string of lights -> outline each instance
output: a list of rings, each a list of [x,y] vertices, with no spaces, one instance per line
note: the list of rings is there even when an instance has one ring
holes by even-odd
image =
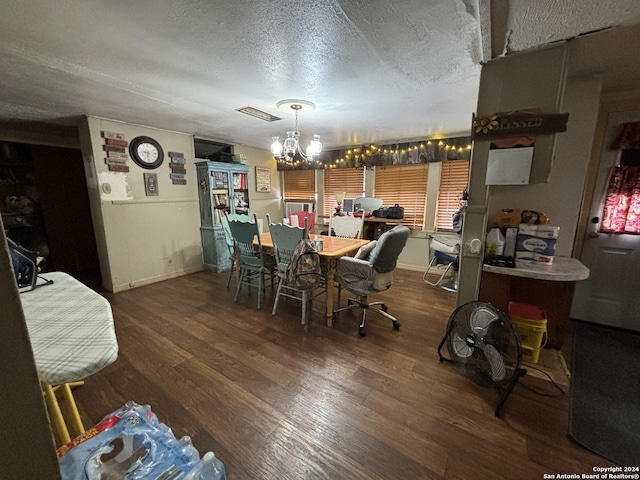
[[[469,160],[471,150],[471,137],[457,137],[456,138],[436,139],[379,145],[373,144],[334,150],[326,150],[316,159],[311,162],[299,158],[287,159],[276,158],[279,170],[304,169],[364,168],[371,168],[384,165],[426,163],[450,160]]]

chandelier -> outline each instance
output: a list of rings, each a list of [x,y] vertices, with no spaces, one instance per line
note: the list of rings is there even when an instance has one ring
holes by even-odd
[[[303,153],[299,143],[300,133],[298,129],[298,112],[306,113],[315,110],[315,104],[302,100],[283,100],[277,103],[277,108],[289,113],[292,109],[295,114],[295,130],[291,131],[287,131],[287,137],[281,144],[278,136],[272,137],[271,152],[276,158],[292,163],[296,153],[307,162],[312,162],[316,160],[322,149],[322,145],[320,141],[320,135],[313,135],[313,139],[309,144]]]

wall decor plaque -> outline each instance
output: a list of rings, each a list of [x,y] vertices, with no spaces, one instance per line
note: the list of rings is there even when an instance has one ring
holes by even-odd
[[[270,172],[270,168],[260,167],[255,167],[256,175],[256,191],[258,192],[267,193],[271,191]]]

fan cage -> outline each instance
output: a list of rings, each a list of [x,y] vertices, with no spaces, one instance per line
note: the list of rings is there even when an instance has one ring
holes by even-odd
[[[501,386],[509,384],[518,373],[522,358],[520,341],[512,324],[507,315],[488,303],[482,302],[469,302],[458,307],[449,318],[447,348],[452,361],[460,373],[470,378],[482,386]],[[469,320],[478,307],[491,310],[495,318],[481,335],[473,332]],[[504,377],[499,380],[492,379],[492,367],[483,349],[483,345],[492,345],[500,355],[505,371]],[[471,350],[469,356],[461,356],[456,350],[456,341],[458,350],[462,338]]]

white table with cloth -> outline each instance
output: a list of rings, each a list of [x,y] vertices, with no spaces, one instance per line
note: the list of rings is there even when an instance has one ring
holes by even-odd
[[[71,412],[71,422],[79,434],[84,431],[70,387],[111,364],[117,359],[118,347],[111,307],[106,299],[68,274],[61,272],[48,272],[39,276],[35,289],[21,292],[20,296],[31,343],[36,366],[45,396],[51,420],[63,443],[69,442],[70,437],[54,391],[61,388],[65,400]],[[54,282],[48,285],[44,279]]]

